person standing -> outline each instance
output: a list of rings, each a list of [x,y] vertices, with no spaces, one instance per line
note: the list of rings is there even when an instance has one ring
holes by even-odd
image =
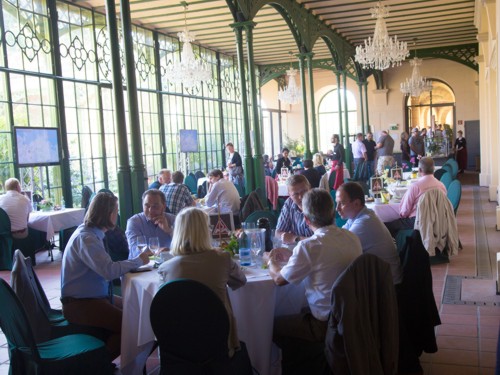
[[[112,360],[120,355],[122,320],[122,302],[121,297],[113,296],[110,282],[130,271],[148,263],[152,252],[147,250],[128,260],[113,262],[104,245],[103,240],[106,232],[114,228],[117,220],[118,210],[118,198],[110,193],[98,193],[91,202],[83,223],[78,227],[69,240],[63,255],[61,273],[61,298],[63,315],[70,323],[85,326],[101,328],[106,330],[109,334],[106,340],[106,347]]]
[[[425,156],[425,145],[424,138],[420,137],[418,128],[414,128],[412,131],[412,135],[408,141],[410,149],[410,159],[415,167],[418,167],[420,159]]]
[[[375,165],[376,143],[373,139],[373,135],[370,131],[366,135],[366,139],[363,140],[366,149],[369,177],[373,176],[375,173]]]
[[[358,133],[355,140],[352,144],[352,149],[354,164],[354,170],[357,171],[358,169],[359,164],[366,161],[367,159],[367,152],[365,144],[363,142],[363,137],[362,133]]]
[[[459,173],[463,173],[467,166],[467,151],[466,140],[463,136],[463,132],[460,130],[456,133],[458,134],[458,138],[456,139],[455,144],[456,160],[458,165]]]
[[[30,200],[21,193],[21,186],[19,181],[15,178],[8,178],[5,183],[6,194],[0,196],[0,207],[6,212],[9,217],[11,225],[11,234],[13,238],[22,239],[28,237],[28,221],[29,215],[32,210],[32,206]]]
[[[234,145],[231,143],[227,143],[226,148],[229,153],[229,158],[227,164],[227,169],[228,167],[230,181],[231,181],[235,184],[237,184],[244,188],[244,173],[242,165],[242,159],[239,153],[234,150]]]
[[[343,146],[340,142],[339,134],[333,134],[331,140],[333,148],[328,155],[332,163],[331,167],[330,174],[334,172],[336,173],[334,182],[333,186],[329,186],[330,189],[336,189],[343,183],[344,179],[344,172],[343,165],[345,157],[345,150]]]
[[[382,131],[380,136],[375,147],[377,151],[378,160],[377,163],[377,171],[379,175],[382,175],[387,167],[391,168],[394,164],[393,150],[394,148],[394,140],[387,131]]]
[[[407,132],[402,132],[401,135],[400,145],[400,149],[402,153],[402,163],[410,163],[410,147],[408,143],[409,136]]]

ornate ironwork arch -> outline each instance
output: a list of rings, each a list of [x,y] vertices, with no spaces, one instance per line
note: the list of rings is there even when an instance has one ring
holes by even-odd
[[[479,66],[475,59],[478,55],[479,47],[477,43],[473,44],[470,44],[453,46],[449,46],[425,49],[421,49],[417,50],[419,58],[427,57],[447,59],[453,61],[457,62],[466,66],[476,71],[479,71]],[[410,52],[410,58],[412,58],[416,55],[414,50]]]

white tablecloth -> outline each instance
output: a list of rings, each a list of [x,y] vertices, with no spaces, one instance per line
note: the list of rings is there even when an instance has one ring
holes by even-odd
[[[261,375],[278,374],[280,370],[279,363],[273,368],[272,363],[279,360],[278,352],[273,350],[272,338],[273,320],[275,315],[299,313],[302,307],[306,305],[306,301],[303,287],[290,285],[277,287],[268,275],[266,270],[261,270],[251,268],[246,272],[248,281],[245,286],[235,291],[230,290],[229,294],[237,324],[239,339],[245,342],[253,365]],[[121,370],[123,375],[133,375],[140,374],[153,344],[154,336],[150,323],[149,315],[151,302],[159,286],[159,274],[154,270],[149,272],[139,273],[129,273],[124,276],[122,282],[122,291],[124,308],[123,313],[121,351]]]
[[[45,232],[47,241],[50,241],[54,236],[55,232],[65,229],[80,225],[83,221],[85,213],[85,208],[68,208],[57,211],[35,211],[30,213],[28,222],[28,226],[34,229]]]
[[[399,213],[400,203],[379,204],[371,203],[366,203],[366,206],[374,211],[376,215],[380,218],[381,221],[385,222],[389,222],[400,218]]]
[[[278,196],[283,197],[288,197],[288,189],[287,191],[286,181],[282,181],[278,182]],[[350,174],[349,170],[345,169],[343,171],[344,176],[344,180],[350,178]]]

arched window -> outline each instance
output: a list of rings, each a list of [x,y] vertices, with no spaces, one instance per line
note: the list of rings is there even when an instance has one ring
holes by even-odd
[[[424,127],[428,128],[447,124],[453,129],[455,121],[455,96],[452,89],[446,83],[436,80],[432,80],[432,91],[422,93],[419,97],[413,97],[409,96],[406,100],[407,115],[406,118],[406,130],[408,131],[416,126],[420,129]]]
[[[319,149],[324,152],[331,148],[331,144],[330,140],[332,134],[340,134],[339,119],[339,110],[338,89],[335,88],[324,95],[319,102],[318,111],[319,137]],[[357,104],[355,96],[349,91],[347,91],[347,106],[348,114],[349,134],[354,134],[360,131],[357,116]],[[342,90],[341,93],[341,103],[343,132],[345,136],[345,118],[342,112],[345,110],[344,97]]]

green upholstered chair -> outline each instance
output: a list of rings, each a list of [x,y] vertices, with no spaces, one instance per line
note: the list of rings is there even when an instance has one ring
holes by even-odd
[[[444,185],[446,188],[447,190],[453,179],[450,172],[446,172],[441,176],[440,180]]]
[[[11,233],[11,229],[10,220],[6,212],[2,209],[0,209],[0,270],[12,270],[12,247],[13,239]]]
[[[459,180],[453,180],[450,184],[447,189],[447,196],[450,201],[452,204],[454,210],[455,216],[456,216],[460,201],[462,192],[462,189],[461,184]]]
[[[4,279],[0,279],[0,327],[7,338],[9,353],[11,374],[28,374],[41,375],[45,374],[56,375],[76,374],[87,375],[102,375],[113,374],[113,367],[103,341],[92,336],[81,334],[72,334],[45,341],[40,343],[35,342],[30,324],[27,318],[25,310],[14,292]]]
[[[447,172],[451,174],[449,175],[453,178],[451,179],[455,178],[453,176],[453,169],[451,165],[450,164],[446,164],[444,165],[443,165],[441,169],[443,169],[447,171]]]
[[[13,238],[11,234],[11,225],[9,216],[4,210],[0,208],[0,243],[2,253],[0,257],[0,265],[4,264],[2,269],[11,270],[12,268],[13,249],[20,249],[25,256],[31,257],[32,264],[36,266],[36,259],[35,254],[38,249],[43,247],[44,241],[41,237],[45,233],[28,228],[28,237],[21,239]],[[10,245],[9,249],[6,247],[4,252],[4,246]]]
[[[184,183],[189,189],[192,195],[193,194],[197,194],[197,181],[193,174],[190,174],[184,178]]]
[[[259,210],[255,211],[246,217],[245,222],[246,223],[256,223],[260,218],[264,217],[268,219],[270,224],[271,229],[275,229],[277,224],[277,218],[274,212],[273,211]]]
[[[160,374],[178,375],[228,375],[232,374],[245,375],[252,375],[252,368],[245,344],[240,342],[241,350],[235,352],[233,357],[229,359],[228,352],[229,318],[225,307],[220,298],[207,286],[194,280],[179,279],[164,284],[156,294],[151,304],[150,313],[151,326],[159,344],[161,364]]]

